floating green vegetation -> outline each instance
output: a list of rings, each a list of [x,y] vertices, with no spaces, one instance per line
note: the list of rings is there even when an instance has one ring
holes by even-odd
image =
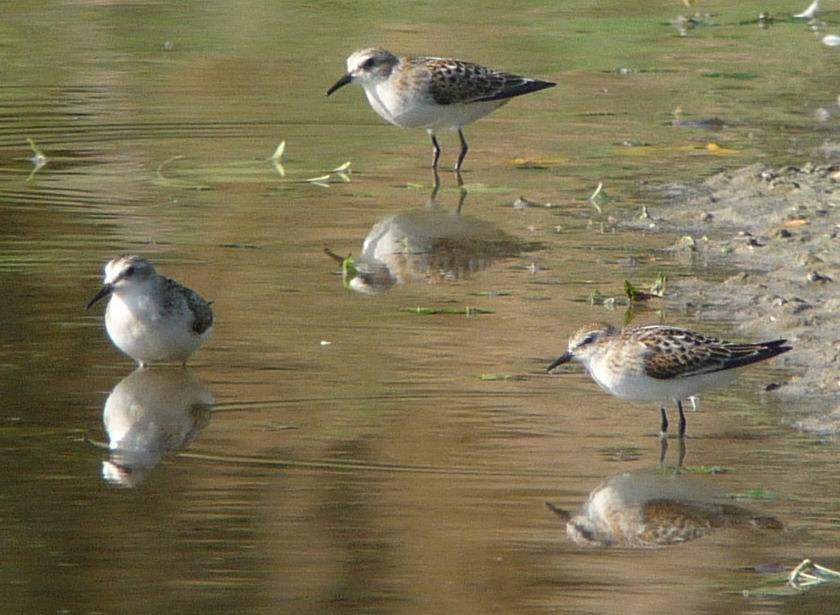
[[[436,315],[440,314],[449,315],[465,315],[469,317],[484,314],[491,314],[495,312],[483,309],[469,306],[461,307],[428,307],[418,306],[416,307],[405,307],[399,308],[399,311],[413,314],[424,315]]]
[[[480,381],[509,381],[522,380],[526,378],[521,375],[501,373],[486,373],[480,375]]]
[[[162,162],[156,169],[155,184],[189,190],[203,190],[210,189],[213,183],[259,181],[277,180],[277,174],[283,185],[306,184],[327,187],[334,183],[343,182],[350,182],[351,162],[347,161],[340,165],[326,172],[322,171],[316,175],[308,176],[302,173],[288,173],[285,164],[286,142],[282,141],[269,158],[240,161],[233,161],[212,166],[193,168],[179,167],[176,172],[173,168],[174,163],[187,159],[184,155],[173,156]]]
[[[744,71],[737,71],[735,72],[713,72],[701,73],[701,77],[726,79],[737,80],[747,80],[756,79],[760,76],[758,74]]]
[[[493,298],[496,297],[503,297],[512,296],[513,293],[506,291],[497,291],[489,290],[487,291],[481,291],[477,293],[474,293],[474,296],[487,297]]]
[[[349,290],[351,281],[358,276],[359,272],[355,265],[352,255],[348,254],[346,257],[339,255],[333,251],[328,246],[324,246],[323,250],[326,255],[341,265],[342,279],[343,287]]]
[[[640,302],[647,301],[654,298],[662,298],[665,294],[667,283],[667,277],[663,272],[659,272],[654,282],[649,291],[641,291],[628,280],[624,279],[624,290],[627,297],[634,302]]]
[[[836,583],[840,582],[840,572],[828,568],[815,563],[806,557],[792,572],[788,580],[788,585],[797,590],[803,591],[818,585],[829,582]]]
[[[657,67],[644,67],[640,68],[628,67],[617,67],[611,70],[605,70],[601,72],[609,74],[627,75],[642,74],[663,74],[676,72],[676,70]]]
[[[840,583],[840,572],[818,564],[807,557],[789,573],[773,574],[761,585],[753,589],[742,592],[745,597],[755,597],[772,596],[783,597],[799,595],[805,591],[827,583]]]
[[[609,202],[609,198],[603,187],[603,182],[599,182],[594,192],[590,195],[588,200],[595,208],[599,214],[602,213],[602,206]]]
[[[768,500],[773,499],[777,496],[775,494],[761,487],[756,488],[743,492],[739,492],[728,494],[728,497],[738,500]]]
[[[48,159],[38,147],[32,138],[27,138],[27,141],[34,155],[30,159],[33,165],[33,168],[26,180],[28,182],[32,180],[37,172],[48,163]]]

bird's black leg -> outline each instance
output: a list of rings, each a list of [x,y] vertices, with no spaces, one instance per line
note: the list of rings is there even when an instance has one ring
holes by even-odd
[[[686,447],[684,438],[680,438],[678,441],[679,450],[678,451],[678,460],[676,468],[678,471],[682,468],[684,461],[686,453]]]
[[[467,191],[463,187],[461,184],[460,189],[459,199],[456,214],[460,214],[465,201],[467,195]]]
[[[661,424],[660,435],[663,439],[666,437],[669,424],[668,421],[665,408],[660,406],[661,416]]]
[[[440,180],[437,168],[433,168],[433,184],[431,192],[429,198],[427,202],[427,207],[434,207],[436,204],[436,200],[438,193],[440,189]]]
[[[460,171],[463,161],[467,153],[469,148],[464,136],[462,129],[459,128],[458,132],[461,144],[461,148],[457,163],[455,167],[455,171],[458,172]]]
[[[668,440],[664,437],[660,437],[660,451],[659,464],[661,468],[665,467],[664,463],[666,455],[668,448]]]
[[[679,436],[681,439],[685,437],[686,427],[686,421],[681,400],[677,400],[677,405],[679,413]]]
[[[433,166],[432,164],[433,169],[437,169],[440,156],[441,152],[441,149],[434,133],[430,132],[431,140],[432,141],[434,154],[433,159]]]

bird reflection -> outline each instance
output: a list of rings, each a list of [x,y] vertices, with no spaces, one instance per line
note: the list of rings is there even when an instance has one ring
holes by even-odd
[[[431,206],[390,215],[375,223],[363,241],[361,253],[358,257],[343,257],[326,248],[324,253],[342,264],[343,281],[346,287],[361,293],[372,294],[387,291],[396,285],[421,282],[431,284],[451,282],[466,278],[489,267],[494,261],[536,249],[537,245],[520,242],[489,222],[455,212],[448,212]]]
[[[594,489],[580,511],[574,515],[549,503],[548,507],[566,522],[566,531],[569,538],[579,546],[602,547],[618,546],[636,548],[667,546],[687,542],[707,535],[718,529],[737,527],[748,527],[777,530],[783,528],[782,523],[773,517],[759,515],[747,509],[726,502],[720,497],[707,492],[683,476],[668,476],[639,473],[626,473],[609,478]]]
[[[214,402],[213,394],[187,369],[148,369],[138,368],[114,387],[105,404],[103,415],[103,422],[109,438],[110,459],[103,461],[102,474],[106,482],[132,488],[141,483],[167,452],[181,449],[190,443],[210,421],[210,409]]]

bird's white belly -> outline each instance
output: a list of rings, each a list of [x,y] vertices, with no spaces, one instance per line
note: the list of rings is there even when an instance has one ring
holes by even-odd
[[[191,328],[191,320],[187,314],[173,313],[163,317],[154,306],[148,306],[139,301],[130,307],[119,297],[114,295],[109,302],[105,319],[107,331],[115,345],[123,352],[139,362],[146,363],[160,361],[185,360],[210,334],[212,327],[200,335],[193,332]]]
[[[629,369],[618,372],[607,369],[606,362],[602,361],[592,366],[590,375],[604,390],[622,399],[663,403],[686,399],[708,389],[724,386],[733,380],[736,375],[735,370],[729,370],[694,376],[666,380],[653,378],[647,375],[640,369]]]
[[[438,105],[425,96],[399,95],[394,88],[385,85],[365,90],[370,106],[385,120],[400,127],[421,128],[432,130],[444,128],[457,129],[486,115],[503,105],[507,100],[444,105]]]

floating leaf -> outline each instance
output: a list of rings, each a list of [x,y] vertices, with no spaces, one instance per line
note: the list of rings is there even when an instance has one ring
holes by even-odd
[[[732,471],[731,468],[720,466],[709,466],[701,465],[699,466],[683,466],[682,470],[689,473],[704,474],[716,475],[728,473]]]
[[[624,291],[627,296],[631,301],[635,301],[640,300],[641,293],[629,280],[625,279],[624,282]]]
[[[399,308],[399,311],[421,315],[435,315],[439,314],[454,315],[462,315],[471,316],[483,314],[492,314],[493,312],[488,310],[467,306],[464,308],[443,307],[439,308],[418,306],[416,307],[407,307]]]
[[[304,181],[312,183],[326,182],[330,179],[331,175],[329,174],[328,174],[320,176],[306,179]]]
[[[755,488],[745,492],[735,493],[729,494],[729,497],[733,499],[741,499],[764,500],[773,499],[777,496],[763,488],[759,487],[760,488]]]
[[[658,272],[655,281],[650,290],[650,294],[657,297],[664,297],[666,291],[667,281],[667,276],[662,272]]]
[[[605,204],[609,200],[606,193],[603,189],[603,182],[599,182],[599,183],[594,192],[590,195],[589,200],[591,204],[595,207],[598,213],[602,213],[601,205]]]
[[[284,154],[286,146],[286,141],[282,141],[277,147],[274,153],[271,157],[271,160],[277,163],[280,162]]]
[[[718,78],[738,80],[749,80],[758,78],[759,74],[743,71],[737,71],[735,72],[717,72],[701,73],[701,76],[711,78]]]

